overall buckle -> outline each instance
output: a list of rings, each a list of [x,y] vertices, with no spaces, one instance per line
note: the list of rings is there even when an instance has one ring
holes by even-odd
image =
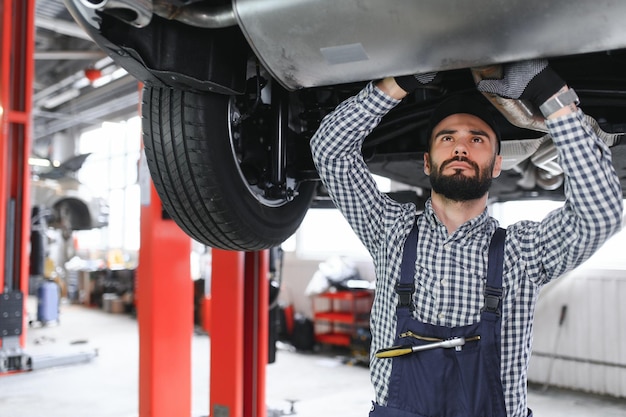
[[[415,284],[408,284],[396,283],[395,290],[398,295],[398,303],[397,308],[409,308],[410,312],[414,310],[414,306],[412,301],[412,297],[415,290]]]
[[[482,311],[485,311],[493,313],[500,314],[500,304],[502,297],[503,292],[502,288],[497,288],[486,286],[484,293],[485,303]]]

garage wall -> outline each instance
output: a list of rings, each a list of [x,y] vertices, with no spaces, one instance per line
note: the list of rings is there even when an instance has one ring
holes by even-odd
[[[537,305],[534,332],[534,344],[529,373],[529,381],[541,384],[548,383],[552,385],[579,390],[622,397],[626,397],[626,270],[579,269],[545,287],[540,297]],[[563,305],[568,307],[563,323],[559,327],[559,318]]]

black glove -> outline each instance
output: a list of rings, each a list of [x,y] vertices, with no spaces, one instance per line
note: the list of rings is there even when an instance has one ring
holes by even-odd
[[[548,61],[544,59],[522,61],[504,65],[503,70],[503,78],[498,80],[492,80],[488,79],[480,81],[477,86],[478,91],[495,94],[503,98],[520,99],[527,100],[538,107],[559,91],[562,87],[566,85],[565,81],[548,66]]]
[[[410,93],[414,92],[415,90],[428,84],[433,81],[437,74],[437,72],[431,72],[427,73],[394,77],[396,82],[405,92]]]

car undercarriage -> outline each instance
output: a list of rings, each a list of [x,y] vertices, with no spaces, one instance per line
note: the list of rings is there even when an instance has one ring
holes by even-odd
[[[435,105],[451,94],[462,91],[475,93],[476,69],[496,66],[511,60],[544,57],[580,96],[582,109],[593,119],[601,136],[612,148],[614,165],[622,182],[626,186],[626,144],[621,133],[626,129],[626,31],[616,15],[626,7],[612,2],[580,2],[574,7],[563,9],[564,3],[479,1],[470,6],[460,1],[452,3],[467,12],[451,14],[435,1],[410,7],[399,1],[332,2],[306,0],[288,6],[269,1],[183,1],[65,0],[69,11],[95,42],[132,75],[144,83],[142,110],[145,148],[151,175],[168,213],[190,236],[210,246],[238,250],[253,250],[275,246],[294,233],[309,207],[330,206],[311,159],[309,141],[324,116],[374,78],[424,71],[439,71],[436,82],[414,93],[389,113],[363,143],[363,155],[373,173],[399,182],[394,197],[421,206],[429,195],[430,182],[423,172],[423,157],[427,144],[427,120]],[[503,172],[490,189],[491,202],[534,198],[563,199],[563,175],[555,148],[546,132],[518,118],[508,119],[493,107],[502,135]],[[555,18],[556,10],[568,11]]]

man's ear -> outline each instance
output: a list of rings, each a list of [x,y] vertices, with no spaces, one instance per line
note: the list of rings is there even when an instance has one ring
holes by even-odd
[[[430,175],[430,171],[431,169],[429,159],[429,155],[426,151],[424,154],[424,169],[423,167],[424,172],[426,175]]]
[[[494,166],[492,172],[492,178],[498,178],[501,173],[502,167],[501,169],[502,163],[502,156],[497,154],[494,162]]]

